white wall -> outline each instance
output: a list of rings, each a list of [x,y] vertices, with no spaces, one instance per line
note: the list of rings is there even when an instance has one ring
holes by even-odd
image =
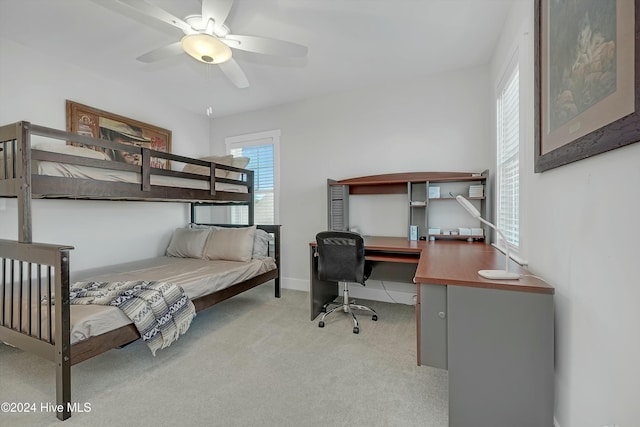
[[[522,231],[530,270],[548,280],[555,288],[555,411],[556,425],[560,427],[611,426],[627,427],[640,425],[640,407],[638,403],[638,387],[640,379],[640,280],[637,273],[640,199],[640,144],[635,144],[539,174],[533,173],[533,62],[521,64],[529,80],[521,79],[531,97],[521,106],[526,117],[524,162],[521,166],[526,189],[521,192],[524,220]],[[496,79],[512,42],[521,37],[522,23],[533,29],[533,0],[515,3],[492,62],[492,80]],[[533,52],[533,32],[524,37],[525,48]]]
[[[330,95],[260,111],[214,119],[212,153],[224,150],[224,137],[280,128],[281,175],[280,222],[283,226],[283,286],[308,290],[309,279],[308,243],[314,240],[316,233],[327,228],[326,178],[338,179],[377,174],[417,171],[481,171],[489,167],[492,160],[489,153],[489,115],[487,105],[490,99],[487,67],[450,72],[418,80]],[[381,201],[369,204],[371,219],[351,215],[351,223],[359,225],[364,234],[393,234],[405,236],[408,212],[403,199],[390,196],[369,196]],[[368,283],[366,291],[373,292],[381,299],[388,299],[377,283]],[[404,290],[412,295],[415,291],[412,285],[391,288]],[[353,287],[356,297],[362,287]]]
[[[207,118],[173,108],[160,95],[156,96],[90,74],[81,69],[64,64],[46,53],[39,52],[0,38],[0,125],[22,120],[63,130],[65,129],[65,100],[68,99],[172,130],[173,153],[196,156],[209,154],[209,124]],[[75,249],[71,254],[71,272],[162,254],[175,227],[182,226],[188,221],[188,205],[175,203],[120,202],[56,200],[35,200],[33,204],[33,239],[37,242],[74,245]],[[0,238],[17,239],[17,215],[15,199],[0,201]]]

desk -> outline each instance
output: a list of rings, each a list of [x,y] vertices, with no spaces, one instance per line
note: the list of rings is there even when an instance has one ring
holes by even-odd
[[[394,276],[393,281],[410,281],[416,284],[417,299],[416,314],[417,364],[449,370],[449,426],[454,427],[472,425],[478,427],[553,426],[553,288],[533,277],[523,277],[519,280],[491,280],[480,277],[476,272],[481,269],[504,269],[505,256],[490,245],[460,241],[409,241],[405,238],[383,237],[365,237],[365,256],[374,263],[373,280],[376,273]],[[331,301],[338,295],[337,284],[317,280],[317,261],[314,256],[315,246],[312,242],[311,247],[311,320],[315,319],[324,303]],[[530,272],[511,261],[509,269],[526,275]],[[379,313],[379,320],[384,322],[384,313]]]

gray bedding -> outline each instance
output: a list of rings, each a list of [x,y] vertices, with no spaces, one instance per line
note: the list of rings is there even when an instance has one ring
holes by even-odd
[[[72,278],[72,283],[79,280],[108,281],[151,280],[170,282],[180,285],[191,300],[228,287],[276,268],[275,262],[272,258],[268,258],[242,262],[215,260],[216,261],[190,258],[158,257],[114,266],[95,269],[75,274]],[[132,322],[119,308],[95,305],[71,305],[71,344],[114,330]],[[43,317],[47,308],[43,307]]]

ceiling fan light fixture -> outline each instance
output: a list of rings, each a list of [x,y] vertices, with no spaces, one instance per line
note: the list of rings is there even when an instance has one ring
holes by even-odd
[[[181,45],[185,52],[197,60],[204,63],[211,64],[218,64],[223,63],[231,59],[232,53],[230,48],[216,37],[208,34],[201,33],[197,34],[192,34],[184,36],[181,41]]]

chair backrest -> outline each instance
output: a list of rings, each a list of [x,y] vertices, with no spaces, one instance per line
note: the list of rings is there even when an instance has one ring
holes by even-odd
[[[364,284],[365,279],[365,254],[363,237],[357,233],[345,231],[325,231],[317,234],[316,237],[318,256],[318,277],[320,280],[335,281],[355,282]]]

